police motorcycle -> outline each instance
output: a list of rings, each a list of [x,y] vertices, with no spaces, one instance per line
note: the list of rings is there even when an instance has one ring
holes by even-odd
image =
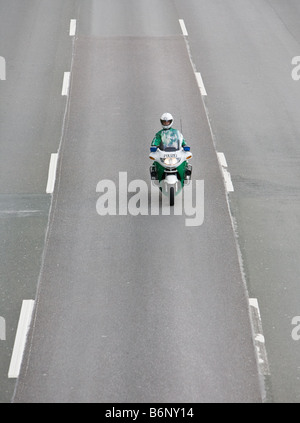
[[[155,162],[150,167],[150,174],[152,183],[159,188],[163,195],[168,197],[170,206],[174,206],[175,198],[181,191],[185,185],[190,183],[192,172],[192,165],[187,161],[192,158],[192,154],[188,146],[181,147],[181,141],[179,140],[171,146],[165,146],[162,142],[159,147],[153,146],[150,147],[150,153],[149,158]]]

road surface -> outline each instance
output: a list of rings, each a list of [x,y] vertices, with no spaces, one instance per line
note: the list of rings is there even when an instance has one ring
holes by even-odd
[[[299,206],[299,134],[298,103],[300,83],[292,78],[292,59],[299,55],[299,6],[297,0],[155,1],[52,1],[0,1],[0,55],[6,61],[6,80],[0,80],[0,173],[1,289],[0,352],[1,402],[130,402],[168,401],[209,402],[299,402],[299,337],[295,327],[299,314],[298,260]],[[193,191],[194,215],[188,216],[185,209],[178,215],[153,214],[148,169],[149,144],[159,127],[159,115],[170,110],[192,148],[193,182],[200,181],[199,191]],[[7,377],[23,299],[35,299],[35,307],[19,379]],[[101,216],[103,194],[99,188],[106,183],[117,190],[110,198],[116,201],[115,215]],[[57,170],[53,195],[46,191],[50,158],[58,154]],[[251,323],[257,327],[249,308],[249,304],[259,304],[263,336],[252,334]],[[253,345],[254,340],[267,348],[267,367],[256,366],[261,357]],[[226,168],[230,173],[234,191],[226,192],[226,184]],[[221,166],[216,156],[220,151],[225,155],[228,167]],[[147,190],[136,203],[139,185]],[[198,89],[200,71],[204,85]],[[76,23],[71,35],[71,20]]]
[[[261,391],[251,329],[247,294],[241,272],[223,180],[202,100],[176,10],[171,3],[162,8],[158,2],[116,2],[82,2],[77,18],[77,33],[73,56],[67,114],[60,148],[57,177],[32,326],[14,399],[19,402],[261,402]],[[114,182],[118,194],[122,189],[118,173],[125,172],[129,181],[149,181],[149,145],[159,125],[159,117],[165,109],[173,112],[178,126],[181,117],[185,136],[193,150],[194,180],[204,181],[204,199],[198,204],[199,214],[204,207],[204,221],[197,226],[187,226],[185,214],[176,216],[152,215],[150,204],[146,215],[118,214],[127,205],[119,201],[117,215],[99,216],[97,186],[100,181],[107,180]]]

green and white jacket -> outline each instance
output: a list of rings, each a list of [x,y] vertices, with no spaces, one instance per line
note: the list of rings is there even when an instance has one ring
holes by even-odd
[[[182,135],[180,131],[176,129],[171,128],[167,130],[163,129],[156,133],[155,137],[152,141],[151,146],[155,146],[159,147],[162,143],[164,147],[164,148],[169,147],[175,147],[178,149],[186,145],[186,142]]]

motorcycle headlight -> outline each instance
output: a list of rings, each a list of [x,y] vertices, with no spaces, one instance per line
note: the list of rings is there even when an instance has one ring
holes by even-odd
[[[166,165],[171,166],[173,166],[179,163],[180,162],[180,158],[170,157],[165,157],[167,158],[162,158],[161,161],[163,163]]]

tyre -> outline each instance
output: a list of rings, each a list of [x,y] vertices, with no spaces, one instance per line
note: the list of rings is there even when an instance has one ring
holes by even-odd
[[[175,194],[175,192],[174,187],[171,187],[170,190],[170,206],[174,206]]]

